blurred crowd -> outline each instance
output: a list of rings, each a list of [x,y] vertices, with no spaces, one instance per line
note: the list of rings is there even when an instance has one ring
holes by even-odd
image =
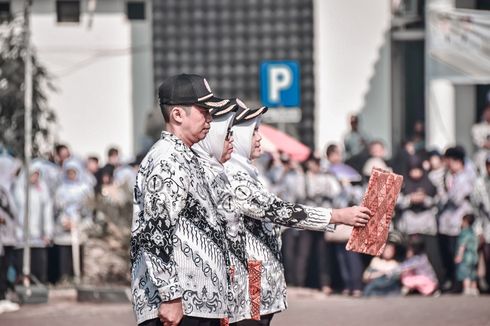
[[[26,178],[29,183],[28,230],[28,246],[30,250],[30,280],[36,284],[55,284],[61,286],[71,286],[80,282],[96,285],[107,283],[118,284],[129,284],[129,242],[132,202],[132,188],[135,182],[140,157],[131,162],[123,164],[120,160],[120,154],[117,148],[109,148],[105,165],[101,165],[98,158],[94,156],[84,159],[71,154],[70,150],[66,145],[60,144],[54,148],[53,152],[33,160],[27,174],[20,160],[3,151],[0,155],[0,311],[16,310],[16,305],[7,299],[15,298],[15,284],[22,284],[24,247],[26,243],[24,234],[25,226],[24,220],[26,205]]]
[[[360,204],[373,166],[403,175],[404,183],[395,212],[387,246],[382,257],[372,258],[361,254],[346,251],[345,247],[351,231],[350,227],[338,226],[335,232],[323,234],[292,229],[284,229],[282,249],[288,286],[305,286],[320,287],[327,295],[335,291],[355,297],[377,295],[420,293],[424,295],[437,295],[443,292],[463,293],[467,295],[477,295],[481,292],[488,292],[490,279],[490,105],[484,110],[482,122],[474,125],[471,131],[475,148],[474,155],[468,154],[462,146],[449,147],[443,152],[427,149],[425,144],[424,125],[420,121],[415,124],[412,135],[395,150],[391,159],[387,159],[387,151],[382,141],[372,140],[360,130],[358,116],[350,117],[350,132],[345,135],[343,144],[328,144],[325,153],[320,157],[311,156],[306,162],[300,163],[293,160],[285,153],[264,156],[259,162],[264,182],[280,197],[288,201],[317,206],[339,208]]]
[[[327,295],[336,292],[351,296],[397,295],[415,292],[425,295],[437,295],[444,291],[474,295],[489,291],[490,275],[490,105],[484,111],[482,121],[471,128],[476,153],[469,155],[461,145],[448,148],[442,153],[426,148],[423,122],[416,123],[412,134],[388,160],[384,142],[371,139],[360,130],[358,116],[350,117],[350,129],[342,144],[328,144],[324,153],[318,157],[313,155],[304,162],[296,162],[285,153],[266,153],[256,162],[261,174],[263,183],[284,200],[315,206],[339,208],[360,204],[373,167],[391,170],[404,176],[404,185],[398,201],[387,245],[382,256],[373,258],[344,249],[352,228],[339,225],[334,233],[328,233],[285,229],[282,235],[284,264],[288,286],[319,287]],[[52,152],[33,160],[27,173],[19,160],[0,148],[0,312],[18,309],[7,294],[15,293],[15,284],[21,283],[23,272],[24,224],[26,196],[25,189],[26,177],[30,185],[28,217],[31,278],[34,282],[64,286],[82,282],[95,285],[129,283],[129,248],[133,187],[141,156],[122,164],[118,148],[109,148],[104,166],[96,156],[82,158],[72,155],[68,146],[59,143]]]

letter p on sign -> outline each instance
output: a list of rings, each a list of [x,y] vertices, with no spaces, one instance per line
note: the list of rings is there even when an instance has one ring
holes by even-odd
[[[269,107],[300,107],[300,87],[299,82],[300,76],[298,63],[294,61],[266,61],[261,64],[260,76],[261,84],[261,100],[263,104]]]

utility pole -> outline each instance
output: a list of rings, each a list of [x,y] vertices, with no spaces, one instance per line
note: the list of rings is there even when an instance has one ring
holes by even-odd
[[[31,44],[30,16],[31,10],[32,0],[25,0],[24,9],[24,42],[25,54],[24,61],[25,65],[24,96],[25,117],[24,118],[25,122],[24,127],[25,131],[24,162],[25,184],[25,193],[24,228],[24,241],[23,264],[24,285],[26,286],[28,297],[31,293],[30,288],[30,280],[29,278],[31,273],[30,258],[29,209],[30,199],[30,195],[29,191],[30,187],[30,174],[29,170],[32,152],[32,113],[33,91],[32,53]]]

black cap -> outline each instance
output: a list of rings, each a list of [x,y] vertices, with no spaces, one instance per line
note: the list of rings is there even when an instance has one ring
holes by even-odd
[[[231,99],[225,106],[218,108],[214,108],[209,111],[213,117],[219,117],[223,116],[232,112],[236,112],[238,107],[237,103],[236,103],[235,99]]]
[[[247,107],[241,100],[237,98],[235,101],[237,105],[237,112],[235,116],[235,118],[233,122],[233,125],[237,125],[253,119],[257,117],[262,114],[266,113],[268,109],[267,107],[263,106],[256,109],[252,109]]]
[[[193,74],[179,74],[165,79],[158,89],[159,101],[159,105],[192,105],[192,104],[209,109],[219,109],[229,105],[230,100],[215,97],[208,83],[204,77]]]

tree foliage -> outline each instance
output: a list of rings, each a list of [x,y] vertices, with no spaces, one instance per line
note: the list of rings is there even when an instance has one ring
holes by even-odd
[[[4,146],[16,156],[22,157],[24,153],[24,109],[25,47],[22,25],[23,20],[17,19],[0,25],[0,144]],[[32,115],[33,127],[32,131],[33,155],[37,154],[43,146],[49,143],[50,135],[56,119],[54,112],[49,106],[46,95],[48,90],[55,90],[48,72],[39,62],[33,50],[32,52],[33,72],[33,106]]]

